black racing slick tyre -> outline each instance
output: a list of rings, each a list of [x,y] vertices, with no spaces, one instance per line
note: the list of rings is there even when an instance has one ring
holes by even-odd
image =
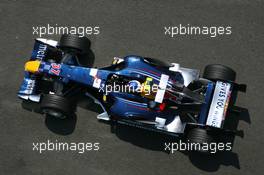
[[[70,53],[73,55],[77,56],[77,60],[79,65],[81,66],[88,67],[92,67],[94,62],[94,55],[91,49],[90,48],[91,43],[89,39],[86,37],[80,37],[77,35],[64,34],[63,36],[62,34],[59,44],[59,46],[63,52]]]
[[[196,149],[192,148],[193,151],[203,153],[209,153],[210,150],[206,149],[207,150],[203,149],[203,145],[205,144],[209,145],[214,141],[212,136],[207,133],[209,132],[205,129],[199,128],[193,128],[188,132],[187,136],[187,140],[190,144],[195,145],[196,145]],[[201,146],[198,146],[199,145]]]
[[[54,117],[64,119],[73,116],[75,112],[76,108],[76,103],[64,97],[53,94],[48,94],[43,96],[41,102],[40,107],[43,113]]]
[[[76,51],[83,54],[86,53],[88,53],[90,48],[91,43],[89,39],[86,37],[79,37],[78,35],[64,34],[60,37],[59,47],[63,49],[61,50]]]
[[[204,70],[203,78],[205,78],[214,81],[220,80],[229,81],[235,81],[236,77],[236,72],[232,69],[226,66],[219,64],[210,64],[212,65],[207,65]]]

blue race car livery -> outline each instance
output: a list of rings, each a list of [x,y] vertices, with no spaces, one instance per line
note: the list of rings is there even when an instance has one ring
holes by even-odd
[[[201,135],[206,135],[205,141],[209,141],[209,137],[214,137],[207,133],[210,130],[225,130],[224,126],[224,122],[229,110],[233,104],[233,93],[238,90],[245,91],[245,85],[235,83],[235,79],[236,73],[229,67],[217,64],[206,66],[203,76],[200,76],[199,70],[181,67],[178,63],[168,63],[156,59],[132,55],[121,58],[115,57],[111,65],[107,67],[97,68],[92,68],[94,58],[90,49],[90,41],[86,38],[73,35],[62,35],[60,42],[52,40],[40,39],[36,39],[33,51],[30,59],[25,65],[25,74],[23,82],[17,95],[25,101],[30,101],[39,104],[41,110],[44,114],[64,119],[75,114],[78,101],[78,95],[84,95],[90,98],[103,109],[103,112],[96,117],[100,120],[113,121],[120,123],[173,135],[186,135],[194,142],[198,142]]]

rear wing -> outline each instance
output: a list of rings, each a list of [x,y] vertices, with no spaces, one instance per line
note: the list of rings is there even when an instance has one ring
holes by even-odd
[[[38,60],[41,61],[51,53],[49,52],[53,52],[55,51],[58,44],[58,42],[54,40],[49,40],[41,38],[39,38],[35,40],[35,42],[31,56],[30,61]]]
[[[32,61],[42,61],[46,58],[53,57],[57,57],[61,55],[57,48],[58,42],[53,40],[49,40],[41,38],[37,38],[39,39],[36,39],[34,44],[33,49],[31,56],[29,60]],[[25,71],[24,78],[18,92],[18,96],[23,99],[27,100],[29,99],[32,101],[38,102],[40,100],[40,96],[37,94],[36,89],[37,84],[35,75],[27,71]]]

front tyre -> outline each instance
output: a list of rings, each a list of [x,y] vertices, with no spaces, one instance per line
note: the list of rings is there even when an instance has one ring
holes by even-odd
[[[68,99],[64,97],[53,94],[46,94],[48,95],[44,95],[41,102],[40,107],[43,113],[57,118],[64,119],[65,119],[74,115],[76,108],[76,103],[71,101]]]
[[[226,81],[230,81],[234,82],[236,78],[236,72],[232,69],[226,66],[219,64],[209,64],[211,65],[207,65],[204,70],[203,78],[205,78],[213,81],[222,80]]]
[[[206,144],[208,146],[212,143],[214,142],[212,135],[210,135],[206,129],[200,128],[193,128],[188,132],[187,136],[187,140],[191,145],[195,145],[195,150],[193,147],[192,149],[193,151],[203,153],[209,153],[210,150],[208,149],[204,149],[203,146],[204,145]]]

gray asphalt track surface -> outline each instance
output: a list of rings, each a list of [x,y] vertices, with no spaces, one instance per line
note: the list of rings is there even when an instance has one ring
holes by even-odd
[[[6,175],[19,174],[27,175],[32,174],[94,174],[98,175],[109,174],[172,174],[263,174],[263,134],[264,112],[263,107],[264,61],[263,46],[264,40],[263,29],[263,1],[216,0],[194,1],[142,1],[136,0],[128,2],[118,0],[100,1],[44,1],[36,0],[28,1],[0,0],[0,51],[1,55],[0,68],[0,174]],[[23,65],[30,56],[34,40],[38,36],[33,34],[32,26],[47,26],[47,24],[66,26],[100,26],[100,34],[96,36],[89,36],[92,42],[92,48],[95,55],[95,65],[99,67],[110,64],[113,57],[134,54],[157,58],[172,62],[178,62],[183,66],[194,68],[202,70],[206,64],[219,63],[232,67],[237,73],[237,81],[248,84],[247,94],[240,93],[236,104],[242,108],[244,112],[241,118],[248,118],[239,121],[237,128],[244,131],[244,138],[236,137],[234,141],[233,152],[220,154],[211,157],[194,155],[182,152],[170,154],[163,151],[165,138],[161,135],[130,128],[119,127],[117,134],[110,132],[110,125],[97,121],[96,117],[97,113],[78,107],[77,117],[71,121],[61,122],[51,119],[46,119],[42,115],[25,110],[21,106],[21,101],[15,96],[23,77]],[[201,26],[232,26],[232,34],[213,38],[206,36],[180,36],[172,38],[164,35],[164,26],[176,26],[180,24],[189,24]],[[81,154],[73,151],[49,152],[39,153],[33,150],[32,142],[48,142],[46,140],[64,142],[100,142],[100,151],[92,151]],[[59,39],[60,35],[45,35],[46,38]]]

